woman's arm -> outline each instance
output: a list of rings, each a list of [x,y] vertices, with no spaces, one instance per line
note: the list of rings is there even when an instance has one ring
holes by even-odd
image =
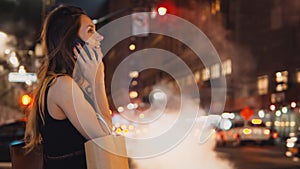
[[[96,49],[92,49],[87,44],[86,47],[87,51],[88,49],[89,57],[87,53],[80,44],[76,47],[80,50],[80,54],[74,49],[73,51],[76,55],[79,67],[84,79],[88,82],[92,90],[90,96],[94,103],[95,111],[102,116],[108,125],[107,128],[108,126],[111,130],[112,125],[112,121],[111,119],[109,106],[105,89],[104,70],[104,65],[102,61],[103,55],[100,48]]]

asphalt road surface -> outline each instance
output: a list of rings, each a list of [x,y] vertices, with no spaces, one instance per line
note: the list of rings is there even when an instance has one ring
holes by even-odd
[[[285,151],[284,146],[266,146],[246,145],[248,146],[234,147],[229,147],[215,148],[218,153],[219,158],[223,159],[227,159],[231,161],[234,165],[236,169],[300,169],[300,160],[296,162],[296,159],[288,158],[284,155]]]

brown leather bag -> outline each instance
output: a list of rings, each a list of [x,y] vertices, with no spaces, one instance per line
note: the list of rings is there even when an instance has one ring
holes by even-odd
[[[27,152],[25,148],[24,150],[24,142],[10,146],[11,161],[12,163],[12,169],[42,169],[44,168],[44,164],[43,151],[42,145],[40,145],[34,148],[31,152]]]

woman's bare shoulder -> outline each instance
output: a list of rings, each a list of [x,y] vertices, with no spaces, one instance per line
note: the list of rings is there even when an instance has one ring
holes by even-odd
[[[73,92],[71,91],[77,88],[75,87],[74,89],[74,84],[75,86],[77,85],[73,78],[67,75],[63,75],[56,78],[55,82],[51,85],[51,92],[55,98],[59,98],[70,95]]]

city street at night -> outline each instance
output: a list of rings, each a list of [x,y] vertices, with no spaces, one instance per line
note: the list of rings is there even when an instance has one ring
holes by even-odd
[[[85,169],[106,168],[101,165],[119,165],[110,169],[300,169],[300,0],[0,0],[0,169],[57,169]]]

